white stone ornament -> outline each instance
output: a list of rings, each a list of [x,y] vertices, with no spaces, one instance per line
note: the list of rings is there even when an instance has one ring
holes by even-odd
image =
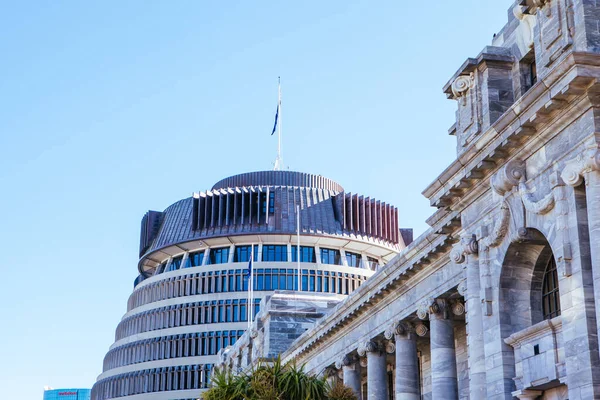
[[[568,161],[561,175],[562,180],[567,184],[571,186],[578,186],[583,182],[584,174],[593,171],[600,171],[600,150],[596,147],[591,147],[573,159]]]
[[[499,194],[501,196],[510,191],[522,181],[524,181],[526,176],[525,167],[525,163],[521,160],[517,159],[513,159],[491,177],[490,184],[495,193]]]
[[[474,79],[472,74],[470,75],[462,75],[456,78],[452,84],[451,89],[455,98],[457,99],[461,99],[463,105],[467,104],[466,103],[466,96],[467,92],[473,85]]]

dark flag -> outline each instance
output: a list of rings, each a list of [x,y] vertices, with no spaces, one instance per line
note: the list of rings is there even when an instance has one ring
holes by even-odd
[[[277,127],[279,111],[279,106],[278,104],[275,117],[274,126],[271,134],[272,136],[275,132]]]

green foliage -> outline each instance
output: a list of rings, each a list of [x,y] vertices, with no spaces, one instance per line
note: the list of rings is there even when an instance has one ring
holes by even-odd
[[[201,400],[357,400],[351,390],[340,383],[332,387],[328,387],[325,379],[306,373],[303,366],[297,366],[294,361],[283,365],[279,358],[270,363],[260,365],[248,374],[233,375],[228,371],[215,370],[211,379],[211,388],[202,394]]]

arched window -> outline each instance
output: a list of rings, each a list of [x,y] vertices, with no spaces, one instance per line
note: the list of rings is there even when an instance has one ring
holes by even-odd
[[[554,257],[551,257],[546,267],[543,278],[542,289],[542,303],[543,319],[550,319],[560,315],[560,298],[556,265]]]

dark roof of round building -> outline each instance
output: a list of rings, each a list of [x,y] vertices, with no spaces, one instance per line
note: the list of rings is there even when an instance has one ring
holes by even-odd
[[[258,171],[235,175],[224,179],[215,184],[211,190],[240,187],[275,186],[304,187],[329,190],[336,192],[343,192],[344,190],[342,186],[336,182],[320,175],[291,171]]]

